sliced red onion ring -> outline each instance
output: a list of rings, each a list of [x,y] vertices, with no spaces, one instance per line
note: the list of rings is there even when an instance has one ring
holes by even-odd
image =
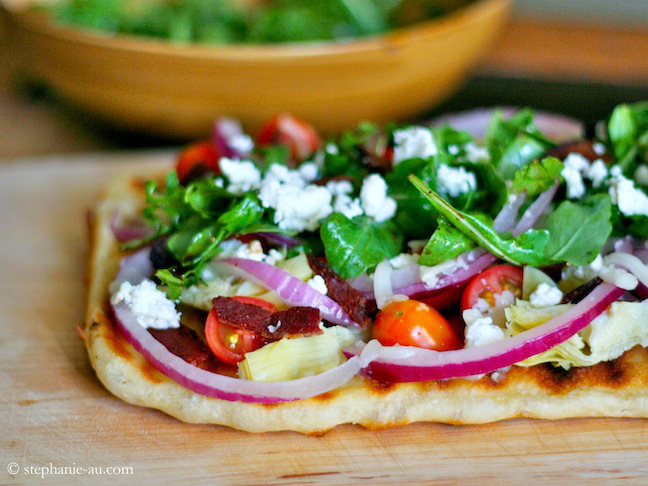
[[[363,373],[379,381],[398,382],[422,381],[464,377],[488,373],[514,364],[545,351],[563,342],[588,325],[614,302],[624,295],[626,291],[605,283],[595,288],[586,298],[561,315],[541,325],[512,337],[491,344],[451,351],[441,352],[406,346],[380,347],[377,357]],[[360,353],[361,347],[353,347],[344,351],[349,357]]]
[[[493,108],[484,108],[450,114],[444,115],[433,119],[428,123],[433,126],[448,124],[455,129],[468,132],[477,140],[483,140],[495,110],[501,110],[507,119],[520,109],[515,107],[495,107]],[[582,138],[584,131],[584,126],[582,122],[566,116],[548,112],[534,111],[534,123],[543,134],[558,143],[576,140]]]
[[[287,235],[281,233],[267,232],[257,232],[255,233],[251,233],[241,236],[249,237],[262,240],[270,244],[273,244],[279,246],[285,246],[288,248],[292,248],[301,244],[301,241],[297,238]]]
[[[494,230],[499,233],[506,231],[514,225],[521,207],[526,199],[526,192],[518,195],[514,195],[498,214],[495,219],[493,225]]]
[[[266,288],[276,292],[281,299],[289,305],[313,307],[319,309],[324,319],[336,324],[347,326],[353,326],[357,325],[341,307],[338,303],[284,270],[269,264],[252,260],[239,258],[230,258],[223,261],[239,271],[241,276]]]
[[[648,266],[641,261],[638,257],[630,253],[620,252],[615,252],[605,257],[605,263],[609,265],[610,264],[623,269],[634,275],[641,284],[648,287]]]
[[[110,222],[110,227],[117,241],[122,242],[122,243],[144,238],[148,237],[153,235],[153,229],[143,221],[138,221],[131,224],[125,224],[123,216],[119,211],[115,211]]]
[[[559,184],[555,184],[552,188],[542,193],[529,207],[512,230],[513,235],[517,236],[532,228],[551,203],[557,191]]]
[[[251,151],[247,147],[243,147],[233,141],[237,139],[242,140],[247,136],[243,131],[239,121],[231,118],[221,118],[215,121],[212,136],[214,144],[222,156],[230,158],[240,158],[249,156]]]
[[[118,324],[126,340],[157,369],[183,386],[197,393],[225,400],[258,403],[272,403],[310,398],[342,386],[355,376],[360,369],[367,366],[373,357],[378,346],[375,344],[360,356],[352,358],[340,366],[315,376],[280,382],[259,382],[243,380],[213,373],[194,366],[168,351],[166,347],[152,336],[138,321],[125,302],[121,301],[112,306]],[[119,273],[111,286],[111,295],[115,293],[124,280],[136,284],[149,277],[153,271],[149,258],[150,248],[145,248],[122,260]]]

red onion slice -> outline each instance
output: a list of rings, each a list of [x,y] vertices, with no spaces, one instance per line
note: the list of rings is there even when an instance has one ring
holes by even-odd
[[[222,118],[215,121],[212,135],[213,143],[223,157],[234,158],[241,158],[250,156],[250,150],[243,150],[232,141],[239,137],[247,137],[243,131],[239,121],[231,118]]]
[[[148,237],[153,235],[153,229],[143,221],[139,221],[132,224],[125,224],[123,216],[119,211],[115,211],[110,222],[110,227],[117,241],[123,243]]]
[[[348,326],[353,326],[357,325],[341,307],[338,303],[284,270],[269,264],[252,260],[239,258],[230,258],[223,261],[239,271],[240,276],[277,293],[280,298],[289,305],[313,307],[319,309],[325,319],[333,323]]]
[[[514,225],[521,207],[526,199],[526,192],[513,197],[513,199],[508,202],[497,215],[493,223],[494,230],[499,233],[509,230]]]
[[[422,381],[464,377],[487,373],[506,367],[543,352],[563,342],[588,325],[614,302],[627,292],[613,285],[604,283],[595,288],[585,299],[561,315],[541,325],[512,337],[491,344],[453,351],[439,352],[413,347],[396,346],[379,348],[377,359],[366,369],[365,374],[379,381],[400,382]],[[351,348],[344,351],[349,356],[356,355],[360,348]]]
[[[558,189],[559,184],[555,184],[553,187],[539,195],[537,199],[529,207],[512,230],[513,235],[517,236],[532,228],[551,203]]]

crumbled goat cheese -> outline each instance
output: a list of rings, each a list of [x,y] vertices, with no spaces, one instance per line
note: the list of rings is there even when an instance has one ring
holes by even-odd
[[[353,191],[353,186],[351,182],[347,180],[341,180],[337,181],[333,180],[327,183],[326,186],[327,190],[334,196],[351,194]]]
[[[589,281],[598,276],[598,272],[603,268],[604,264],[602,256],[598,255],[593,262],[587,265],[575,266],[569,264],[564,267],[561,273],[561,277],[564,281],[573,278],[583,281]]]
[[[299,171],[289,169],[287,166],[279,164],[272,164],[268,169],[264,177],[264,183],[275,181],[281,184],[291,185],[304,188],[307,184],[307,182]]]
[[[563,293],[556,287],[545,283],[541,283],[530,296],[530,302],[533,307],[545,307],[557,305],[560,303],[563,297]]]
[[[254,163],[250,161],[244,161],[222,157],[219,162],[220,169],[223,175],[228,179],[229,183],[227,190],[232,193],[238,195],[242,195],[254,189],[258,188],[261,182],[261,173]]]
[[[333,211],[338,212],[343,214],[350,219],[360,215],[364,214],[359,198],[352,198],[347,195],[340,195],[335,197],[333,205]]]
[[[469,309],[463,312],[464,321],[466,322],[465,335],[465,347],[472,347],[484,345],[502,340],[506,337],[503,329],[493,324],[492,317],[484,316],[475,309]]]
[[[395,200],[387,195],[387,185],[384,179],[379,174],[372,174],[364,179],[360,194],[360,199],[362,208],[367,215],[372,217],[378,222],[382,222],[392,218],[395,215],[397,207]]]
[[[328,290],[325,281],[323,277],[319,275],[315,275],[307,281],[308,285],[322,294],[327,296]]]
[[[600,156],[605,154],[606,152],[606,148],[604,144],[598,142],[593,144],[593,150],[595,154]]]
[[[585,172],[585,176],[592,181],[593,187],[597,188],[601,186],[608,175],[608,170],[606,165],[603,160],[597,159]]]
[[[644,186],[648,186],[648,166],[646,165],[642,165],[637,168],[637,169],[634,176],[638,184]]]
[[[304,163],[299,166],[298,171],[302,178],[307,182],[311,182],[317,179],[319,175],[319,170],[318,165],[312,162],[307,162],[309,163]]]
[[[466,159],[471,162],[476,163],[486,161],[490,159],[490,154],[487,147],[480,146],[472,142],[470,142],[464,145],[464,149],[466,153]]]
[[[420,255],[416,254],[402,253],[388,260],[393,269],[398,269],[418,264],[419,259]]]
[[[405,160],[413,158],[421,158],[426,159],[438,153],[438,151],[432,132],[429,128],[418,126],[414,126],[404,129],[398,130],[394,132],[394,144],[393,164],[396,165]]]
[[[227,141],[231,148],[238,152],[242,154],[249,154],[253,151],[254,147],[254,143],[251,137],[245,134],[235,134],[229,137]]]
[[[264,253],[261,243],[257,240],[253,240],[248,243],[243,243],[235,239],[231,239],[223,242],[219,245],[220,251],[219,258],[240,258],[253,260],[274,265],[278,262],[284,260],[284,255],[275,249],[271,249],[268,254]]]
[[[452,155],[458,155],[460,151],[460,147],[457,145],[452,144],[454,145],[448,145],[448,152]]]
[[[636,187],[634,181],[628,179],[619,173],[612,179],[608,191],[613,203],[617,205],[620,212],[626,216],[640,215],[644,216],[648,216],[648,196],[640,189]]]
[[[332,200],[331,194],[323,187],[310,185],[303,188],[294,185],[280,184],[276,181],[270,181],[262,186],[259,197],[264,207],[269,207],[275,209],[274,222],[283,230],[301,232],[306,230],[313,231],[319,227],[320,220],[330,215],[333,211],[331,204]]]
[[[476,189],[477,185],[475,174],[466,170],[464,167],[453,168],[444,164],[439,167],[437,178],[437,185],[439,190],[442,194],[446,194],[452,197],[457,197]]]
[[[571,199],[580,198],[585,194],[585,187],[582,175],[589,167],[589,161],[579,153],[570,153],[563,162],[565,166],[561,173],[567,184],[567,197]]]
[[[117,304],[123,301],[130,309],[133,314],[141,325],[146,328],[161,329],[161,330],[179,328],[181,313],[177,312],[174,303],[168,299],[164,292],[160,291],[152,281],[147,279],[136,285],[133,285],[129,282],[123,282],[118,291],[112,298],[112,303]]]

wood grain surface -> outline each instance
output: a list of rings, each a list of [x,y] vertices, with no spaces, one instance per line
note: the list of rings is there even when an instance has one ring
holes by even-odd
[[[648,482],[648,432],[645,419],[589,419],[558,421],[516,420],[480,426],[451,426],[431,424],[416,424],[388,430],[372,431],[353,426],[341,426],[318,438],[289,433],[250,435],[221,427],[183,424],[159,412],[126,404],[110,395],[96,379],[74,327],[83,320],[85,295],[84,279],[87,251],[84,217],[86,209],[98,198],[107,180],[122,170],[146,171],[150,166],[171,163],[169,153],[78,157],[30,161],[0,165],[0,484],[147,484],[272,484],[420,482],[489,484],[494,483],[586,483],[624,479],[636,485]],[[88,468],[130,467],[130,474],[91,476]],[[76,467],[75,474],[37,475],[37,467],[63,468]],[[14,461],[20,469],[13,475],[6,469]]]

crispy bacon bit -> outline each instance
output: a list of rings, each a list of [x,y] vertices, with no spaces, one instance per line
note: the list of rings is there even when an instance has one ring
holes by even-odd
[[[251,331],[269,341],[278,340],[286,336],[319,334],[323,332],[319,327],[321,316],[319,310],[311,307],[293,307],[286,310],[273,313],[261,307],[251,304],[244,303],[232,298],[224,297],[218,297],[213,300],[215,311],[219,321],[233,328]]]
[[[365,325],[367,318],[367,299],[361,292],[351,287],[349,283],[341,277],[323,261],[309,254],[308,262],[313,272],[321,276],[325,281],[328,291],[328,296],[340,305],[353,321],[361,325]]]
[[[219,368],[219,364],[214,357],[206,345],[193,331],[186,327],[182,326],[180,328],[163,330],[149,329],[149,332],[172,353],[189,363],[197,367],[214,372]]]
[[[548,151],[545,155],[555,157],[563,161],[570,153],[577,153],[581,155],[592,162],[598,159],[602,159],[605,163],[611,163],[611,158],[609,154],[598,155],[594,149],[594,142],[591,140],[581,140],[560,145]]]

